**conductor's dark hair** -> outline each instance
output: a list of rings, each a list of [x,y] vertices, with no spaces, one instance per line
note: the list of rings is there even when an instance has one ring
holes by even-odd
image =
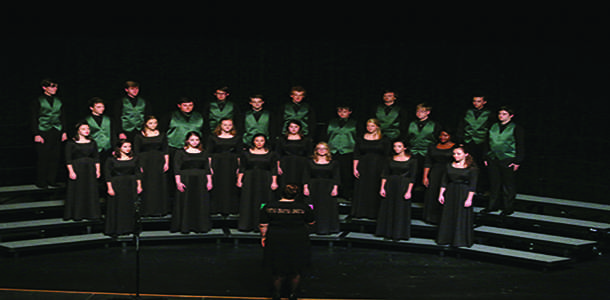
[[[296,197],[299,193],[299,189],[298,185],[291,184],[287,184],[282,192],[281,197],[285,199],[295,199]]]

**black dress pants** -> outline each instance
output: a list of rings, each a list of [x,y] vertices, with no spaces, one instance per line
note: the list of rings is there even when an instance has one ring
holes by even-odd
[[[515,171],[509,165],[513,162],[509,159],[501,160],[493,159],[488,161],[488,168],[490,184],[489,204],[487,209],[494,210],[502,209],[503,211],[510,212],[514,211],[514,203],[516,195],[516,190]]]
[[[62,132],[52,128],[51,130],[40,132],[40,136],[44,139],[44,143],[35,143],[35,146],[37,154],[37,172],[36,185],[39,187],[45,187],[48,185],[56,185],[59,166],[61,162],[60,157],[62,141],[61,140]]]

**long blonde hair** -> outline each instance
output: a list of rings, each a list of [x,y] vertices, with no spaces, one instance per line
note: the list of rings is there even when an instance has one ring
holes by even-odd
[[[375,118],[371,118],[366,121],[366,124],[372,123],[376,125],[377,128],[375,134],[380,138],[382,138],[383,134],[382,136],[380,121],[379,120]],[[367,132],[368,134],[368,131]]]
[[[325,142],[320,142],[315,146],[312,157],[314,161],[317,161],[320,156],[317,152],[317,148],[320,146],[325,146],[328,151],[326,155],[323,156],[330,162],[332,159],[332,154],[331,156],[329,145]]]

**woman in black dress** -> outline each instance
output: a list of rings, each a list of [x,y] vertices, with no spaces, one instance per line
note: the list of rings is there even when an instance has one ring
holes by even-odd
[[[451,140],[451,135],[446,131],[441,131],[438,144],[429,146],[425,159],[423,173],[423,185],[427,188],[424,195],[423,220],[428,223],[437,224],[440,220],[443,206],[438,201],[438,195],[440,188],[441,180],[446,168],[447,164],[453,161],[453,148],[455,145]]]
[[[152,116],[148,116],[145,120],[144,127],[141,132],[134,137],[134,153],[138,156],[142,170],[142,175],[143,191],[141,197],[142,201],[140,209],[141,216],[162,216],[167,215],[170,211],[170,206],[167,176],[167,172],[169,169],[169,161],[168,144],[166,135],[157,129],[158,121],[156,117]]]
[[[209,155],[203,149],[200,136],[197,132],[191,131],[186,136],[184,149],[176,152],[174,162],[175,181],[177,190],[172,216],[170,228],[170,232],[178,232],[186,234],[191,232],[202,233],[207,232],[211,229],[209,191],[213,188],[212,176],[209,165],[210,161]]]
[[[283,284],[286,280],[290,280],[290,299],[297,299],[296,295],[303,270],[311,263],[311,254],[308,225],[314,224],[314,217],[312,209],[305,203],[295,200],[299,192],[298,185],[287,185],[284,189],[280,200],[265,205],[260,211],[260,223],[259,227],[262,238],[261,242],[264,249],[264,264],[271,272],[274,290],[272,299],[279,299]]]
[[[67,166],[69,178],[67,186],[66,199],[64,207],[64,220],[74,220],[78,221],[84,219],[97,220],[101,218],[101,214],[100,201],[98,191],[98,179],[101,174],[99,158],[96,141],[89,139],[90,129],[88,123],[78,123],[76,127],[77,131],[75,137],[67,142],[65,150],[65,158]]]
[[[474,233],[473,224],[473,207],[472,209],[473,198],[476,191],[478,170],[474,164],[473,159],[461,144],[453,149],[453,154],[454,162],[447,164],[445,173],[442,180],[438,201],[444,205],[443,211],[438,230],[437,244],[442,245],[450,245],[455,247],[472,246]]]
[[[106,160],[104,170],[104,176],[106,180],[108,197],[106,204],[105,231],[105,235],[115,236],[134,233],[135,227],[135,205],[139,194],[143,191],[142,187],[140,166],[137,158],[132,155],[132,143],[122,138],[119,140],[113,153],[113,157]]]
[[[303,176],[304,182],[303,191],[305,196],[308,196],[315,212],[315,219],[316,223],[315,230],[316,234],[330,234],[339,232],[339,216],[337,202],[338,189],[340,181],[340,169],[338,161],[332,160],[328,144],[321,142],[316,145],[312,159],[307,162],[304,169],[305,171]]]
[[[212,168],[214,175],[214,189],[210,191],[210,208],[211,214],[221,214],[225,216],[238,213],[239,209],[239,189],[235,186],[239,165],[239,155],[242,151],[243,145],[241,137],[237,135],[232,119],[222,118],[213,135],[208,138],[207,146],[207,150],[212,159]]]
[[[311,155],[312,146],[312,142],[310,138],[304,137],[301,131],[302,126],[300,122],[296,120],[292,120],[287,123],[286,134],[278,139],[275,149],[280,158],[278,166],[279,183],[282,187],[288,184],[294,184],[300,186],[303,184],[303,169],[307,161],[307,156]]]
[[[366,124],[366,133],[360,138],[356,142],[354,153],[353,171],[356,179],[355,184],[351,215],[352,217],[363,218],[376,219],[378,215],[380,202],[380,197],[379,193],[381,180],[381,171],[385,161],[389,155],[390,151],[390,142],[382,136],[380,128],[379,121],[375,119],[369,119]]]
[[[268,149],[266,145],[267,141],[265,134],[256,134],[253,138],[253,146],[244,152],[240,158],[240,166],[236,184],[241,190],[240,215],[238,223],[238,229],[242,231],[252,231],[259,225],[259,213],[261,204],[271,203],[272,201],[276,200],[274,191],[278,188],[277,177],[277,173],[278,157],[276,153]]]
[[[382,174],[380,193],[382,198],[379,212],[379,216],[377,220],[376,235],[381,236],[395,240],[408,240],[410,237],[412,189],[417,177],[417,162],[407,150],[403,141],[395,141],[393,144],[394,155],[385,165]]]

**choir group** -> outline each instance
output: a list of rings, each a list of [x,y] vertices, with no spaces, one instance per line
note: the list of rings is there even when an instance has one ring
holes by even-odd
[[[272,112],[265,106],[263,95],[250,96],[248,110],[229,99],[229,89],[223,86],[214,91],[215,99],[206,103],[202,109],[196,108],[192,99],[179,98],[175,111],[159,117],[154,116],[151,104],[140,96],[140,85],[130,80],[124,84],[125,96],[112,104],[112,114],[106,114],[106,101],[93,97],[89,103],[90,114],[77,123],[73,137],[68,137],[62,102],[56,95],[59,84],[47,78],[41,82],[43,94],[32,103],[32,130],[38,156],[36,185],[42,188],[55,185],[60,162],[61,147],[65,147],[65,161],[68,173],[64,220],[105,219],[105,234],[115,236],[133,233],[136,203],[142,216],[163,216],[171,214],[171,232],[208,232],[211,228],[210,215],[238,215],[238,230],[251,231],[258,229],[261,206],[279,200],[278,188],[295,184],[303,190],[299,198],[313,207],[315,219],[314,231],[318,234],[339,233],[338,197],[351,201],[350,217],[377,220],[376,235],[395,240],[410,239],[411,203],[416,190],[423,192],[423,221],[438,225],[437,242],[442,245],[469,246],[473,244],[473,198],[478,189],[489,193],[489,205],[483,212],[501,210],[504,216],[512,213],[515,194],[515,174],[524,157],[523,129],[512,121],[514,113],[508,106],[494,112],[487,108],[484,95],[475,95],[472,100],[473,107],[467,110],[451,131],[430,117],[432,108],[425,103],[417,104],[413,119],[399,103],[395,91],[384,91],[382,102],[375,105],[366,120],[354,120],[350,104],[336,106],[337,116],[319,126],[314,109],[305,99],[306,90],[298,85],[290,90],[291,99]],[[101,213],[99,192],[105,195],[105,213]]]

